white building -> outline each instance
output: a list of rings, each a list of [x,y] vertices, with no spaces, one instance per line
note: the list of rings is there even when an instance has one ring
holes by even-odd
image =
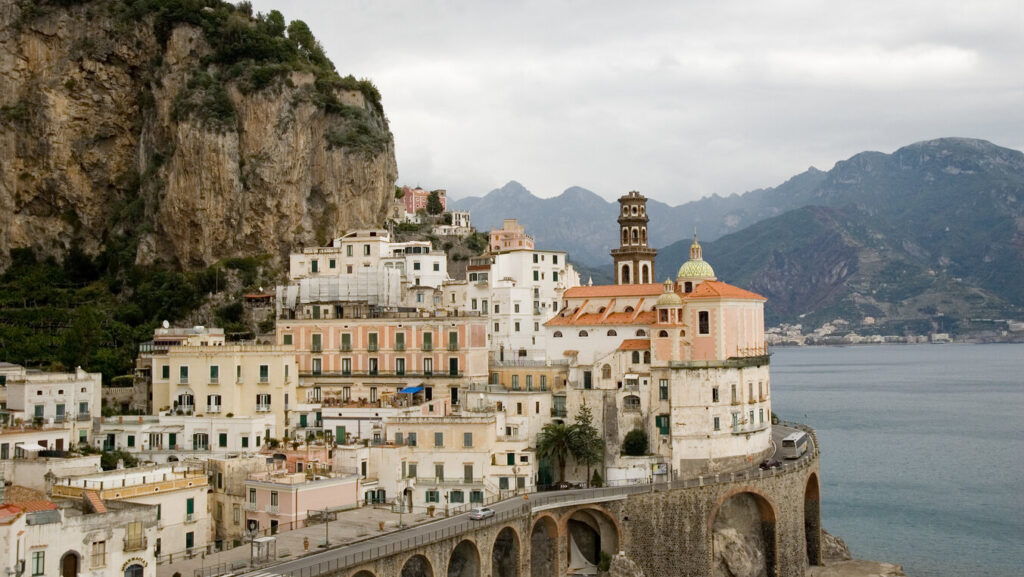
[[[434,226],[432,233],[437,236],[464,236],[473,232],[469,211],[452,211],[447,213],[451,218],[451,224],[443,224]]]
[[[102,393],[102,376],[98,373],[88,373],[78,367],[74,373],[55,373],[32,370],[8,364],[3,376],[7,397],[8,423],[14,424],[18,423],[50,426],[71,429],[70,442],[88,442],[91,426],[91,417],[100,412]],[[71,448],[58,443],[47,448],[61,450]]]
[[[52,493],[55,498],[82,499],[93,493],[102,502],[119,501],[155,506],[155,519],[157,527],[154,542],[150,545],[155,547],[157,556],[172,554],[190,555],[202,551],[210,541],[212,530],[208,510],[208,481],[206,473],[202,470],[165,464],[107,471],[58,479],[53,486]]]
[[[96,443],[106,450],[121,450],[135,454],[142,460],[163,463],[170,461],[179,461],[186,457],[201,458],[258,452],[263,440],[272,436],[276,420],[273,414],[228,417],[220,414],[209,414],[203,417],[179,415],[133,416],[104,417],[100,420]]]
[[[98,499],[80,500],[35,501],[29,503],[0,505],[0,563],[9,575],[107,577],[156,577],[156,560],[153,544],[157,538],[158,524],[155,507],[123,502],[103,502]]]

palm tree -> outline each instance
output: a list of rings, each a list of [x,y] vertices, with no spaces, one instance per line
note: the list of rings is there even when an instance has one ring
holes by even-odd
[[[573,442],[573,434],[571,428],[563,423],[550,423],[545,425],[538,436],[537,447],[537,453],[539,457],[553,459],[557,462],[559,471],[559,479],[564,482],[566,460],[571,453]]]

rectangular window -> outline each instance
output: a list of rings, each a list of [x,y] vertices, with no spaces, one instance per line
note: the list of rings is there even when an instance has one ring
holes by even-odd
[[[464,495],[463,491],[459,490],[454,490],[449,493],[450,500],[451,503],[460,503],[460,504],[464,502]]]
[[[510,488],[509,485],[509,478],[507,477],[500,477],[499,480],[499,490],[507,490]]]
[[[370,402],[375,403],[377,400],[377,387],[370,387]]]
[[[417,478],[417,471],[418,465],[414,462],[410,462],[408,465],[408,476],[411,478]]]
[[[261,383],[265,383],[269,382],[269,365],[260,365],[259,370],[259,379]]]
[[[164,365],[162,366],[161,367],[161,378],[165,380],[169,379],[170,368],[169,365]]]
[[[443,432],[434,432],[434,447],[444,447],[443,440]]]
[[[405,332],[398,332],[395,337],[395,350],[400,351],[404,351],[406,346],[405,341]]]
[[[473,464],[464,464],[464,481],[467,483],[473,483]]]
[[[238,504],[234,504],[232,513],[233,515],[233,523],[237,526],[240,522],[240,508]]]
[[[219,381],[219,365],[210,365],[210,384],[217,384]]]
[[[311,272],[315,273],[318,272],[318,261],[314,258],[311,262]]]
[[[458,333],[455,331],[450,331],[448,334],[448,350],[453,351],[458,350],[459,344]]]
[[[41,576],[44,574],[45,566],[45,551],[34,551],[32,554],[32,576]]]
[[[369,256],[371,253],[371,249],[370,245],[366,244],[363,251],[364,256]]]
[[[293,343],[291,334],[284,334],[283,337],[283,345],[292,345]]]
[[[193,515],[195,507],[194,498],[188,498],[186,501],[186,515]]]
[[[431,332],[423,332],[423,339],[422,350],[429,351],[433,349],[432,336],[433,336]]]
[[[368,351],[374,352],[379,350],[378,333],[368,333]]]
[[[177,447],[176,438],[176,433],[168,433],[168,438],[169,448],[173,450]]]
[[[423,361],[423,371],[426,376],[432,375],[432,358],[424,358]]]
[[[345,352],[351,351],[351,333],[343,333],[341,336],[341,350]]]
[[[660,379],[659,388],[659,400],[668,400],[669,388],[669,383],[668,379]]]
[[[341,361],[341,371],[343,376],[347,376],[351,375],[352,369],[352,358],[342,358]]]
[[[270,505],[273,506],[278,506],[279,503],[278,498],[278,492],[276,491],[271,491],[270,494]]]
[[[539,281],[540,279],[540,274],[538,270],[534,270],[533,273],[533,280],[535,281]]]
[[[186,364],[185,366],[179,366],[179,382],[186,385],[189,381],[189,368]]]
[[[439,263],[435,262],[434,264],[433,262],[433,271],[438,272],[439,272],[440,268]]]
[[[322,334],[311,334],[311,348],[312,352],[322,352]]]
[[[719,402],[719,388],[717,387],[713,387],[712,390],[712,402],[716,403]]]
[[[439,481],[444,481],[444,463],[435,463],[435,479]]]
[[[592,389],[592,375],[591,371],[584,371],[583,375],[584,377],[584,389]]]
[[[428,503],[439,503],[439,492],[435,490],[426,490],[425,501]]]
[[[405,375],[405,358],[397,358],[395,361],[395,367],[396,375],[401,376]]]
[[[368,370],[370,375],[377,375],[379,371],[378,358],[368,358]]]
[[[670,431],[670,422],[669,415],[657,415],[656,418],[656,426],[658,427],[660,435],[668,435]]]
[[[226,448],[228,444],[227,437],[227,433],[219,433],[218,438],[218,446],[221,448]]]
[[[249,444],[249,439],[248,435],[243,435],[241,438],[241,447],[244,448],[248,448]]]
[[[473,310],[477,310],[477,307],[478,303],[476,298],[472,298],[474,299],[471,299],[471,309]]]
[[[514,322],[514,332],[520,332],[520,323],[521,322],[518,321]]]
[[[336,259],[329,259],[329,268],[331,269],[335,269],[336,267]]]
[[[192,549],[194,546],[194,532],[186,532],[186,541],[185,545],[188,550]]]
[[[417,446],[417,433],[413,432],[409,432],[407,438],[409,446],[413,447]],[[415,467],[415,463],[410,466]],[[410,476],[415,476],[414,474]]]
[[[474,490],[470,492],[470,503],[477,503],[482,504],[484,501],[484,495],[482,491],[478,490]]]
[[[547,386],[546,375],[541,375],[540,378],[540,390],[544,392],[547,388]]]
[[[713,418],[713,427],[715,431],[719,431],[720,429],[720,418],[716,416],[716,417]]]
[[[523,414],[523,410],[522,403],[517,401],[516,406],[516,413],[517,415],[521,415]]]
[[[127,445],[130,449],[131,448],[135,446],[135,436],[133,435],[127,435]]]
[[[533,389],[533,375],[527,375],[525,376],[525,380],[526,390],[528,391],[532,391]]]
[[[472,432],[465,432],[464,435],[464,447],[468,448],[473,446],[473,436]]]
[[[709,312],[707,311],[698,311],[698,334],[703,335],[709,335],[710,331]]]

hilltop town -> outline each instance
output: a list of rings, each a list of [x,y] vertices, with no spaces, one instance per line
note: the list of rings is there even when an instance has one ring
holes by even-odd
[[[454,276],[447,253],[428,240],[397,241],[395,231],[433,221],[432,236],[456,239],[474,234],[469,212],[446,212],[443,191],[405,190],[380,228],[351,230],[321,246],[303,248],[289,256],[287,281],[275,288],[245,295],[245,312],[272,329],[248,341],[230,340],[222,327],[162,325],[139,348],[132,382],[103,387],[100,373],[48,373],[8,363],[0,365],[5,405],[0,442],[0,469],[6,488],[0,531],[13,567],[28,550],[35,575],[59,565],[64,571],[118,567],[126,575],[162,575],[235,551],[224,572],[278,563],[301,552],[277,544],[352,511],[381,516],[378,532],[438,518],[448,519],[481,507],[538,506],[561,494],[630,496],[660,486],[713,512],[699,534],[723,543],[707,561],[717,574],[791,574],[822,562],[816,439],[811,430],[774,420],[762,296],[718,280],[695,235],[688,260],[676,271],[655,271],[656,250],[647,245],[646,198],[634,191],[620,197],[620,245],[610,252],[616,273],[614,285],[584,284],[564,251],[535,249],[533,238],[513,219],[487,234],[487,247]],[[537,522],[530,531],[532,556],[517,552],[509,567],[529,566],[533,575],[584,574],[608,570],[612,562],[654,575],[656,566],[634,555],[647,532],[629,537],[624,528],[609,532],[609,523],[624,524],[625,510],[591,509],[586,515],[566,511],[566,529]],[[302,554],[337,542],[303,534]],[[801,511],[793,519],[764,500]],[[46,543],[86,543],[66,552]],[[749,488],[737,494],[728,488],[742,479]],[[750,570],[721,572],[742,561]],[[560,545],[541,555],[546,538]],[[769,536],[753,518],[776,527]],[[418,575],[408,560],[401,575]]]

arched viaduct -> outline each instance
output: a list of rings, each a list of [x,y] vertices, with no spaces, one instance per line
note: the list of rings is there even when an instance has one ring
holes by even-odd
[[[754,533],[769,577],[803,577],[808,564],[820,564],[820,479],[817,439],[804,458],[770,471],[753,470],[668,484],[533,494],[483,521],[463,520],[411,541],[400,542],[364,553],[330,557],[330,551],[321,554],[325,558],[317,563],[314,556],[263,571],[262,575],[287,575],[297,577],[564,577],[582,563],[598,564],[603,552],[610,556],[622,551],[649,576],[705,577],[713,574],[716,561],[715,526],[727,518],[740,518]]]

